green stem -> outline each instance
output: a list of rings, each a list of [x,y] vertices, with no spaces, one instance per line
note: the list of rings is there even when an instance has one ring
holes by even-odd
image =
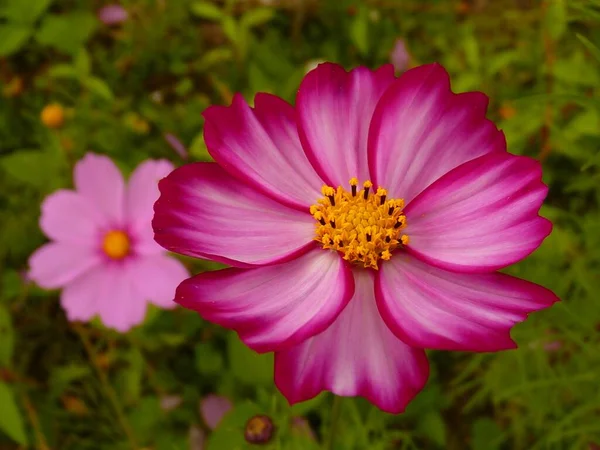
[[[341,407],[342,397],[335,395],[334,394],[334,398],[332,407],[330,425],[330,429],[326,449],[329,450],[334,450],[335,446],[335,438],[336,438],[339,421],[339,417],[341,412]]]
[[[101,385],[107,398],[110,402],[116,414],[117,419],[130,444],[131,450],[137,450],[138,446],[135,437],[129,424],[126,418],[117,396],[111,386],[107,376],[98,363],[95,351],[88,337],[87,332],[80,324],[74,324],[73,328],[79,336],[83,344],[89,359],[97,373],[101,383]]]

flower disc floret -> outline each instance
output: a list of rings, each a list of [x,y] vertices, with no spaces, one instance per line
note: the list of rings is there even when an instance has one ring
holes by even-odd
[[[125,258],[130,253],[130,240],[127,234],[120,230],[111,230],[104,236],[102,248],[105,254],[112,259],[117,260]]]
[[[401,232],[406,226],[406,217],[403,212],[404,203],[403,199],[387,199],[387,191],[380,187],[372,193],[373,184],[368,180],[363,183],[363,188],[358,192],[358,178],[352,178],[349,182],[351,188],[350,193],[340,186],[336,189],[325,184],[322,188],[323,197],[310,207],[310,212],[317,222],[315,239],[322,244],[324,249],[332,249],[342,253],[344,259],[367,268],[378,269],[378,260],[390,260],[393,250],[408,244],[409,238]]]

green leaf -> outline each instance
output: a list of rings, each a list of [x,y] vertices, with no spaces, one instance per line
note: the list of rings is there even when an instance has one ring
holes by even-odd
[[[164,413],[161,408],[159,399],[153,395],[148,397],[144,397],[140,402],[129,414],[129,419],[136,436],[151,436],[155,427],[164,421]]]
[[[32,33],[32,29],[26,25],[7,24],[3,25],[0,25],[0,57],[7,56],[18,51],[26,42],[30,37]]]
[[[227,47],[218,47],[208,51],[203,54],[197,63],[195,63],[195,66],[198,71],[204,71],[212,67],[217,64],[229,61],[233,58],[233,54],[231,49]]]
[[[549,33],[552,39],[557,40],[566,32],[568,23],[567,18],[566,0],[552,0],[547,3],[547,6],[545,18],[545,26]]]
[[[212,20],[220,20],[225,16],[224,12],[220,10],[217,6],[211,3],[204,1],[200,1],[194,3],[190,6],[191,12],[195,15],[201,18]]]
[[[221,353],[214,348],[209,342],[203,342],[195,346],[195,355],[196,367],[201,375],[213,375],[217,374],[223,370],[224,362]]]
[[[10,176],[23,183],[48,191],[63,184],[63,175],[66,168],[66,163],[63,156],[59,153],[51,149],[41,150],[35,150],[21,149],[7,156],[0,158],[0,168],[4,169]]]
[[[444,421],[440,413],[436,411],[431,411],[423,416],[418,423],[418,429],[422,434],[441,447],[445,447],[446,441],[446,430]]]
[[[85,48],[81,47],[78,52],[75,58],[74,62],[74,66],[79,76],[84,77],[88,76],[90,72],[91,68],[91,64],[89,55]]]
[[[97,26],[97,20],[93,14],[82,12],[74,12],[69,14],[59,15],[51,15],[45,18],[35,38],[42,44],[53,47],[60,51],[71,54],[76,54],[89,38]]]
[[[67,64],[57,64],[53,66],[48,70],[48,75],[54,78],[70,79],[74,79],[78,78],[78,73],[75,67],[71,65]]]
[[[8,385],[0,381],[0,405],[1,410],[0,419],[0,430],[4,432],[9,437],[16,442],[22,445],[26,445],[27,443],[23,421],[21,413],[16,403],[12,392]]]
[[[311,411],[316,410],[318,406],[320,406],[323,401],[328,397],[328,394],[323,392],[311,399],[306,401],[294,404],[291,408],[292,413],[295,415],[302,416]]]
[[[112,91],[106,82],[99,78],[95,77],[87,77],[82,80],[83,86],[87,88],[90,92],[103,99],[110,102],[114,100],[114,95]]]
[[[52,394],[57,397],[61,395],[72,383],[83,379],[91,375],[91,370],[89,366],[83,364],[69,363],[68,365],[56,367],[52,370],[50,378],[50,383]]]
[[[275,15],[275,11],[271,8],[263,7],[252,9],[247,12],[241,17],[240,22],[241,26],[247,29],[262,25],[270,21]]]
[[[584,36],[576,32],[576,36],[594,57],[596,60],[600,61],[600,49]]]
[[[8,310],[4,307],[0,305],[0,366],[9,366],[11,362],[14,348],[14,330],[12,324],[11,317]]]
[[[368,8],[362,7],[355,16],[351,24],[350,31],[350,36],[352,41],[359,51],[361,55],[366,56],[369,51],[369,38],[368,34],[369,28]]]
[[[259,384],[271,384],[273,381],[273,354],[258,354],[244,345],[235,333],[231,332],[228,335],[227,345],[229,360],[233,374],[239,381],[244,382],[250,385]]]
[[[53,0],[29,0],[25,1],[21,0],[9,0],[4,10],[4,15],[9,21],[24,24],[33,24],[47,9]]]
[[[128,362],[129,367],[120,371],[118,377],[119,383],[121,390],[121,394],[126,404],[131,404],[135,403],[139,400],[142,389],[142,384],[144,364],[144,360],[142,354],[135,348],[133,348],[124,355],[124,359]]]
[[[489,418],[483,418],[475,421],[472,426],[472,435],[471,446],[472,450],[495,450],[500,449],[502,433],[497,424]]]
[[[223,30],[225,34],[231,42],[237,45],[239,38],[240,40],[239,32],[239,28],[238,24],[235,19],[229,16],[224,17],[222,22]]]
[[[2,280],[0,283],[0,300],[9,300],[16,297],[21,291],[23,284],[23,280],[21,276],[17,270],[13,270],[5,269],[4,273],[2,276]]]

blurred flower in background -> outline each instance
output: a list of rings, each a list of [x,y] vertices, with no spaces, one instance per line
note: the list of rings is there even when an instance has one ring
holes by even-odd
[[[187,149],[183,143],[174,135],[170,133],[165,133],[164,137],[166,141],[173,150],[183,159],[188,159],[188,153]]]
[[[201,416],[208,427],[212,430],[216,428],[227,412],[229,412],[233,406],[230,400],[226,397],[215,395],[209,395],[200,401],[200,410]]]
[[[105,326],[124,332],[144,321],[147,301],[162,308],[172,308],[175,286],[189,275],[183,264],[171,257],[154,242],[150,223],[153,212],[153,204],[158,196],[157,182],[173,170],[172,164],[165,160],[148,160],[139,165],[131,176],[127,187],[118,168],[108,157],[89,153],[75,165],[74,174],[75,191],[62,189],[45,198],[41,208],[40,228],[53,241],[38,249],[30,258],[30,278],[46,289],[62,288],[61,303],[69,320],[87,321],[98,314]]]
[[[405,41],[402,39],[397,39],[394,44],[392,51],[390,55],[390,61],[393,65],[397,73],[402,72],[408,69],[411,57],[407,49]]]
[[[117,25],[122,23],[128,20],[129,14],[126,9],[121,6],[117,4],[113,4],[102,7],[98,12],[97,15],[100,21],[107,25]]]

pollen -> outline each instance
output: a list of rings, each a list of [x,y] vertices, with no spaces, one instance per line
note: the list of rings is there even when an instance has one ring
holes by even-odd
[[[106,233],[103,240],[102,249],[105,254],[112,259],[116,260],[120,260],[126,257],[130,252],[130,241],[129,237],[125,232],[118,230],[114,230]]]
[[[401,231],[406,227],[406,217],[403,212],[404,203],[403,199],[388,199],[386,190],[380,187],[375,190],[372,183],[368,180],[364,182],[360,191],[358,190],[359,182],[357,178],[349,180],[350,192],[340,186],[336,189],[326,185],[321,188],[323,197],[310,207],[310,212],[316,221],[316,240],[321,243],[322,247],[340,252],[345,260],[367,268],[378,269],[378,260],[389,260],[395,250],[408,245],[409,237]]]

